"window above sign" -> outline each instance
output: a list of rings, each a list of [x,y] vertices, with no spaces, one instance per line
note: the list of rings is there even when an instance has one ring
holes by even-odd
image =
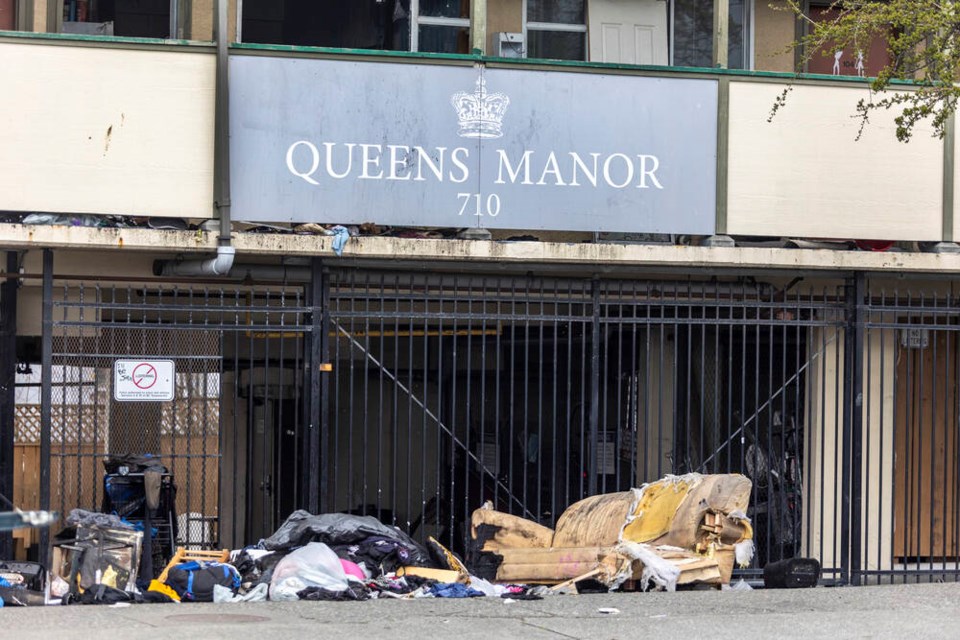
[[[244,0],[242,6],[241,31],[239,40],[244,42],[340,48],[445,53],[469,53],[470,0],[353,0],[346,2],[339,0]]]
[[[714,15],[713,3],[702,0],[675,0],[671,3],[672,47],[671,65],[689,67],[713,67],[713,43],[712,38]],[[728,67],[734,69],[751,69],[751,8],[753,3],[748,0],[729,0],[728,27]]]
[[[586,0],[525,0],[525,18],[527,45],[527,57],[544,59],[587,60],[587,45]]]
[[[495,56],[640,65],[712,67],[714,0],[485,0],[483,5],[487,55]],[[467,0],[226,0],[228,15],[227,34],[232,42],[382,51],[470,54],[483,46],[475,40],[482,35],[472,31],[473,3]],[[105,37],[126,36],[164,40],[212,41],[216,0],[0,0],[0,30],[11,30],[79,34]],[[729,67],[751,69],[754,11],[760,12],[759,23],[774,29],[774,20],[751,0],[729,0]],[[768,34],[762,41],[767,49],[776,45]],[[864,53],[868,64],[881,56]],[[782,26],[776,26],[778,37],[782,37]]]

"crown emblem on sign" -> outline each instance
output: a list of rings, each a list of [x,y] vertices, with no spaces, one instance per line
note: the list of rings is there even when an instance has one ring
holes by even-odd
[[[503,118],[510,101],[508,97],[501,93],[487,93],[485,80],[481,75],[477,81],[474,93],[458,92],[451,97],[451,103],[457,112],[459,123],[458,136],[472,138],[497,138],[502,137],[502,124]]]

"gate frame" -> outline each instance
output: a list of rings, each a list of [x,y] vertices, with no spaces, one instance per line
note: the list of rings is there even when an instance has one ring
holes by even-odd
[[[845,272],[843,291],[844,321],[835,330],[844,337],[843,362],[845,373],[842,388],[842,432],[836,444],[844,450],[840,470],[840,529],[835,539],[839,548],[839,566],[834,568],[837,585],[863,585],[865,573],[862,566],[864,424],[865,381],[864,376],[864,344],[871,305],[868,273]],[[308,281],[303,282],[305,306],[310,309],[309,327],[300,327],[304,332],[304,364],[305,412],[303,446],[305,466],[297,492],[297,505],[315,513],[331,504],[328,483],[332,438],[329,412],[332,374],[330,333],[335,327],[331,305],[331,270],[320,257],[313,257],[310,264]],[[51,424],[54,310],[53,297],[54,250],[47,248],[43,250],[42,305],[40,484],[40,508],[49,510],[51,503]],[[595,275],[575,278],[589,283],[591,313],[585,319],[591,339],[589,358],[591,365],[588,396],[590,403],[586,425],[590,450],[595,454],[598,447],[601,405],[600,350],[604,327],[602,312],[603,281]],[[586,457],[590,465],[588,489],[591,494],[597,491],[597,455]],[[49,559],[50,532],[44,528],[40,533],[41,559]],[[345,266],[344,271],[373,271],[369,268]],[[544,268],[546,277],[554,277],[550,266],[536,265]],[[937,280],[932,276],[918,274],[915,279]],[[642,276],[618,277],[624,280],[638,280]],[[757,270],[743,270],[744,275],[755,274]],[[831,274],[817,274],[825,279]],[[947,569],[944,573],[958,573]]]

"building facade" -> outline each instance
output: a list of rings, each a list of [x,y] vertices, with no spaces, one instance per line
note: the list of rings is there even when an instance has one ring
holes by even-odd
[[[436,1],[304,2],[98,2],[0,1],[0,83],[5,87],[0,142],[0,244],[8,254],[1,296],[4,395],[0,399],[0,491],[22,508],[102,508],[105,455],[158,454],[178,487],[170,535],[189,545],[240,546],[268,536],[293,509],[363,513],[464,550],[468,514],[483,503],[551,525],[565,507],[585,495],[627,489],[670,473],[741,472],[751,477],[758,551],[747,576],[774,560],[801,554],[821,560],[825,581],[852,583],[953,578],[960,573],[957,347],[955,137],[936,139],[922,128],[906,146],[896,141],[892,116],[875,116],[861,134],[854,106],[869,93],[854,56],[828,56],[829,66],[798,76],[787,46],[799,32],[792,15],[751,0]],[[19,552],[39,552],[48,539],[18,538]],[[882,62],[882,50],[864,60],[865,74]],[[790,86],[787,104],[772,116],[774,102]]]

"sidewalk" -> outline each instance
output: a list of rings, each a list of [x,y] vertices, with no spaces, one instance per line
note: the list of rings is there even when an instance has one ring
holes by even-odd
[[[539,601],[520,601],[508,604],[490,597],[461,600],[422,599],[413,601],[317,602],[238,604],[137,605],[126,607],[83,606],[0,609],[0,626],[3,638],[75,640],[254,638],[266,640],[300,638],[363,638],[369,640],[396,638],[459,640],[506,638],[621,638],[864,638],[940,638],[960,636],[960,584],[923,584],[899,586],[740,592],[697,592],[555,596]],[[597,612],[604,606],[619,609],[618,615]]]

